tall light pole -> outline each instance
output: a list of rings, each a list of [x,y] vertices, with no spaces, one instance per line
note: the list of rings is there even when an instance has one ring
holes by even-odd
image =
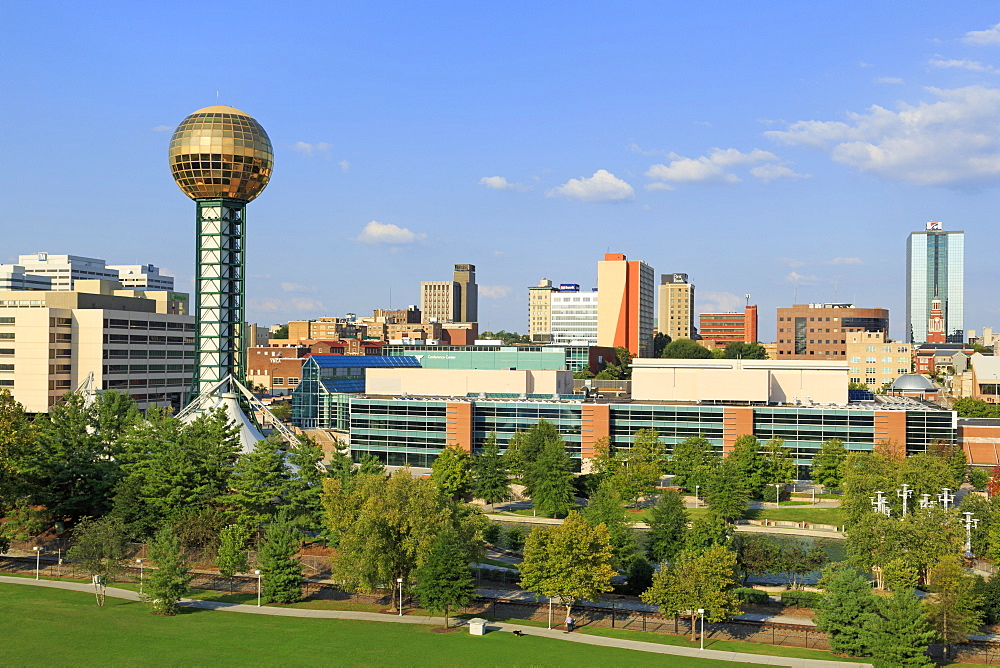
[[[261,578],[262,572],[258,569],[253,572],[258,577],[257,600],[257,607],[261,607]]]
[[[942,488],[942,494],[938,495],[938,499],[941,503],[945,510],[949,509],[950,505],[954,500],[954,495],[950,493],[950,488]]]
[[[776,508],[780,507],[780,483],[775,483],[776,495]]]
[[[40,560],[40,556],[42,549],[40,546],[34,546],[33,549],[36,553],[36,563],[35,576],[35,580],[39,580]]]
[[[962,514],[966,517],[962,522],[966,529],[965,554],[972,557],[971,532],[972,529],[978,526],[979,519],[972,519],[973,512],[967,511]]]
[[[140,598],[143,594],[144,559],[138,557],[135,562],[139,564],[140,570],[140,588],[139,592]]]
[[[704,629],[705,609],[700,608],[696,611],[701,617],[701,628],[700,649],[704,651]]]
[[[403,598],[403,578],[397,578],[397,582],[399,590],[399,601],[398,616],[402,616]]]
[[[700,486],[701,485],[696,485],[696,508],[698,508],[700,504],[699,494]]]
[[[905,518],[907,513],[908,500],[913,494],[913,490],[909,489],[909,485],[904,483],[901,490],[897,490],[896,494],[902,499],[902,517]]]

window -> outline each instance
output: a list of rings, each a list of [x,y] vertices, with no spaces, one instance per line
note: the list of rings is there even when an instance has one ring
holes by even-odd
[[[849,361],[852,363],[860,363],[861,361],[860,356],[851,356]]]
[[[280,385],[284,384],[284,377],[273,377],[272,380],[272,385]]]
[[[11,340],[15,339],[15,334],[12,332],[0,332],[0,339]]]
[[[0,324],[15,324],[15,318],[11,317],[0,317]]]
[[[300,379],[296,377],[289,377],[286,383],[290,386],[295,386],[299,384]]]
[[[869,353],[875,353],[877,347],[875,346],[867,346],[866,348],[866,352]]]
[[[874,356],[866,356],[865,361],[868,363],[875,363],[876,361],[876,357]]]

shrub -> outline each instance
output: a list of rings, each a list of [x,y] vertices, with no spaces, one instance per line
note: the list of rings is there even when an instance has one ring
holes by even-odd
[[[768,593],[758,589],[747,587],[740,587],[730,591],[740,603],[759,604],[767,604],[770,600]]]
[[[488,522],[483,529],[482,534],[484,541],[491,544],[497,544],[500,539],[501,533],[501,526],[494,522]]]
[[[823,598],[823,594],[819,592],[805,591],[789,591],[781,593],[781,604],[786,607],[795,606],[816,609],[822,607]]]
[[[508,549],[515,552],[520,552],[524,546],[525,540],[525,534],[520,528],[514,527],[509,527],[504,533],[504,541]]]

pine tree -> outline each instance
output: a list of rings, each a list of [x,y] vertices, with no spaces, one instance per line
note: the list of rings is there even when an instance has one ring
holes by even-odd
[[[552,517],[568,513],[572,505],[573,493],[573,485],[572,462],[565,450],[562,439],[546,444],[539,456],[532,464],[525,479],[535,510],[542,515]]]
[[[921,603],[912,592],[899,589],[890,598],[876,597],[875,613],[868,616],[863,622],[862,641],[867,648],[876,668],[929,668],[934,665],[925,653],[934,635],[927,622]]]
[[[475,456],[473,462],[474,486],[476,496],[492,506],[497,503],[502,503],[512,498],[509,473],[499,450],[495,432],[491,432],[487,438],[482,453]]]
[[[817,613],[816,625],[819,630],[826,632],[832,650],[838,653],[854,656],[867,656],[868,646],[863,628],[864,621],[875,611],[876,602],[869,583],[863,575],[849,568],[842,568],[833,574],[826,584],[826,594],[822,607]]]
[[[250,526],[255,527],[269,520],[276,511],[276,499],[280,500],[288,480],[288,472],[285,466],[283,454],[275,442],[261,439],[250,453],[240,455],[229,483],[232,491],[219,500],[231,506],[234,519]]]
[[[301,563],[296,557],[300,544],[299,532],[284,519],[277,519],[267,526],[258,556],[262,573],[262,597],[265,602],[291,603],[302,599],[301,589],[303,581]]]
[[[322,465],[323,455],[322,449],[314,440],[300,434],[299,442],[291,444],[287,452],[287,462],[290,468],[285,485],[285,496],[288,504],[287,513],[293,524],[304,531],[319,531],[323,525],[323,509],[321,500],[322,480],[329,475]]]
[[[168,524],[160,530],[149,545],[149,555],[156,568],[146,577],[146,598],[151,602],[154,613],[171,616],[176,614],[179,608],[178,604],[180,600],[188,591],[188,586],[193,577],[189,575],[190,567],[179,538]]]
[[[246,545],[249,539],[251,531],[246,525],[239,524],[225,526],[219,533],[219,546],[216,559],[216,564],[220,574],[230,579],[230,590],[233,591],[233,578],[237,573],[249,571],[249,566]]]
[[[461,538],[453,527],[446,527],[435,539],[431,546],[427,559],[415,572],[416,584],[413,591],[416,598],[422,607],[434,612],[443,611],[445,616],[445,629],[449,623],[449,611],[453,608],[466,606],[475,594],[475,582],[469,567],[468,551]]]
[[[648,521],[649,529],[647,544],[647,552],[650,558],[655,562],[671,561],[683,548],[687,531],[688,516],[684,508],[683,501],[678,493],[671,491],[665,491],[660,497],[656,505],[651,509]]]

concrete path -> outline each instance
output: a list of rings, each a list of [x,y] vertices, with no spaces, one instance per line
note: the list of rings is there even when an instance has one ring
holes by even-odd
[[[559,630],[505,623],[491,623],[486,626],[488,631],[507,631],[521,630],[526,636],[544,637],[583,644],[727,662],[737,662],[798,668],[869,668],[871,664],[804,659],[694,648],[576,633],[565,633]],[[190,607],[238,613],[308,618],[340,619],[389,623],[422,624],[440,626],[444,624],[444,618],[406,615],[398,616],[385,614],[349,611],[315,610],[225,603],[187,599],[182,599],[181,604]],[[0,583],[40,586],[93,593],[93,588],[91,584],[0,576]],[[129,600],[139,600],[138,594],[132,591],[108,586],[107,596]],[[467,620],[456,620],[461,625],[467,625]]]
[[[834,539],[841,539],[846,537],[840,532],[811,529],[802,529],[791,527],[764,526],[739,524],[734,526],[735,531],[794,535],[812,537],[822,537]],[[488,514],[484,515],[488,520],[515,523],[550,525],[561,524],[563,520],[552,518],[517,515]],[[650,527],[645,522],[636,522],[631,526],[635,529],[646,530]]]

